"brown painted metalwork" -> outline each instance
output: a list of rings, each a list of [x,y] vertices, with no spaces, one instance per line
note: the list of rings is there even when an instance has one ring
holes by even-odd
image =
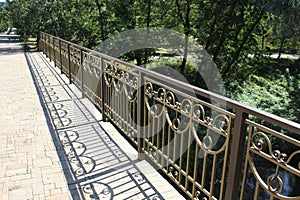
[[[293,177],[288,179],[300,183],[300,125],[269,113],[245,105],[227,98],[173,79],[157,73],[83,47],[45,33],[40,33],[39,49],[43,52],[60,67],[63,73],[82,91],[84,96],[90,99],[102,112],[104,120],[108,119],[130,140],[135,144],[139,154],[139,159],[143,159],[144,155],[150,160],[176,185],[191,199],[300,199],[300,191],[295,189],[293,194],[288,193],[288,188],[293,186],[286,177]]]

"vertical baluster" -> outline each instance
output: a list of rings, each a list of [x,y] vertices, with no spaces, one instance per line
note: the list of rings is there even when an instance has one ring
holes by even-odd
[[[43,32],[42,35],[43,39],[42,37],[43,43],[43,53],[46,54],[46,40],[45,35]]]
[[[60,66],[61,74],[63,74],[63,67],[62,58],[61,45],[61,41],[59,38],[59,61],[60,59],[59,63],[60,61]]]
[[[49,58],[49,36],[47,35],[45,35],[45,47],[46,57]]]
[[[229,165],[229,169],[227,179],[227,184],[226,188],[225,199],[228,200],[238,199],[238,196],[240,185],[242,170],[242,165],[244,153],[245,142],[247,133],[246,128],[245,120],[247,119],[248,115],[248,114],[239,109],[237,109],[234,124],[234,128],[233,133],[232,142]]]
[[[51,40],[50,42],[51,39],[49,35],[48,38],[48,56],[51,63]]]
[[[55,38],[53,38],[53,54],[54,66],[57,67],[56,53],[55,50],[56,52]]]

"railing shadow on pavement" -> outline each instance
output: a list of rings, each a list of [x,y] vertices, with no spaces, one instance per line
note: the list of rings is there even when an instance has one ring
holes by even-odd
[[[141,199],[162,199],[162,197],[154,187],[140,171],[137,166],[138,160],[132,160],[112,139],[109,134],[105,131],[100,123],[102,118],[96,118],[86,105],[87,99],[82,98],[71,89],[71,85],[67,84],[59,75],[59,72],[39,53],[24,53],[30,70],[37,92],[47,120],[48,126],[65,174],[73,199],[130,199],[134,198]]]

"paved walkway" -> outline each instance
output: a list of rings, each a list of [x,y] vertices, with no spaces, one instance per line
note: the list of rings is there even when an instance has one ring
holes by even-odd
[[[1,199],[117,199],[185,199],[145,161],[137,161],[137,153],[110,123],[100,121],[102,117],[87,98],[81,98],[81,94],[74,85],[69,85],[66,77],[60,75],[60,71],[56,68],[40,53],[16,53],[17,44],[0,41],[0,56],[1,78],[0,93],[2,97],[0,119],[0,139],[5,142],[0,143],[2,150],[0,154],[0,195]],[[11,50],[5,52],[8,44]]]
[[[13,200],[22,199],[72,199],[67,186],[67,182],[64,175],[56,149],[53,143],[46,119],[36,91],[32,77],[22,50],[16,41],[0,39],[0,94],[1,98],[0,105],[0,165],[0,200],[9,199]]]

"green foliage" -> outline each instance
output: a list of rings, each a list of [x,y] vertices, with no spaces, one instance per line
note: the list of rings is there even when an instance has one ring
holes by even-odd
[[[10,23],[8,15],[8,12],[5,6],[0,6],[0,33],[5,31],[8,30],[9,26],[10,28]]]
[[[236,90],[229,95],[238,101],[239,101],[244,103],[277,115],[287,118],[289,117],[286,111],[291,101],[289,94],[289,89],[286,78],[282,75],[275,80],[269,80],[265,78],[255,75],[251,75],[248,80],[241,84],[237,86]]]
[[[149,27],[153,26],[173,29],[193,38],[212,56],[222,75],[230,97],[251,105],[293,120],[298,120],[299,94],[299,70],[299,60],[295,63],[285,60],[266,59],[265,55],[273,52],[299,53],[300,45],[300,0],[274,0],[264,1],[256,0],[242,1],[230,0],[226,1],[206,0],[187,0],[183,1],[153,0],[138,1],[134,0],[38,0],[11,0],[4,6],[0,6],[0,31],[4,31],[9,27],[16,27],[21,35],[36,36],[39,31],[44,31],[57,36],[91,48],[95,47],[102,41],[118,33],[131,29]],[[182,73],[191,84],[205,88],[204,82],[193,65],[185,60],[173,59],[173,61],[166,61],[162,63]],[[155,54],[155,49],[147,50],[143,49],[130,52],[122,57],[139,65],[148,63]],[[182,47],[184,54],[188,54],[187,48]],[[290,68],[289,75],[282,69]],[[249,54],[254,55],[254,58],[249,58]]]

